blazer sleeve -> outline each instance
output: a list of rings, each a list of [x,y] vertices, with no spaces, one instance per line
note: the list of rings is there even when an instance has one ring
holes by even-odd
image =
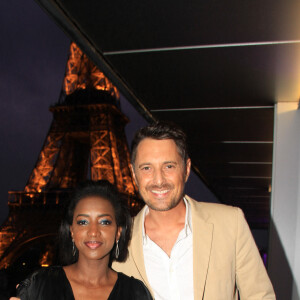
[[[241,300],[250,299],[266,299],[270,300],[276,299],[273,288],[254,240],[248,225],[245,219],[242,211],[238,208],[237,217],[236,260],[236,280],[238,289],[240,294]]]

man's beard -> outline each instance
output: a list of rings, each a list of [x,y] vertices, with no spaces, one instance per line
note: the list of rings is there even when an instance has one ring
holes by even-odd
[[[170,202],[165,204],[166,206],[152,204],[151,200],[146,199],[143,199],[150,209],[157,211],[166,211],[170,210],[178,205],[178,204],[183,197],[184,196],[184,192],[182,192],[182,194],[178,197],[174,198],[176,197],[171,198]],[[163,190],[167,190],[171,191],[174,189],[174,185],[169,183],[164,183],[166,184],[158,185],[148,185],[150,186],[146,187],[146,191],[151,193],[152,190],[158,190],[162,191]],[[142,198],[144,197],[141,194]]]

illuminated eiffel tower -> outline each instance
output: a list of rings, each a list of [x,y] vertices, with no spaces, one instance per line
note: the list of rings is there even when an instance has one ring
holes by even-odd
[[[20,276],[15,278],[16,283],[24,275],[40,266],[52,264],[55,260],[55,240],[63,209],[67,202],[70,190],[80,182],[90,178],[94,180],[106,179],[115,184],[124,197],[134,215],[141,207],[141,202],[137,195],[137,190],[129,166],[130,160],[124,128],[128,120],[121,112],[119,108],[119,92],[98,68],[81,51],[76,44],[72,42],[62,91],[58,104],[49,108],[53,115],[53,121],[35,166],[23,191],[19,192],[9,192],[9,215],[7,220],[0,229],[0,269],[10,269],[12,273],[17,270]]]

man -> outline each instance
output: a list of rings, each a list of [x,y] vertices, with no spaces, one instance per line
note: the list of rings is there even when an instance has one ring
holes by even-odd
[[[275,295],[271,284],[248,226],[240,209],[219,204],[197,202],[184,194],[184,187],[190,173],[191,161],[188,157],[185,134],[179,129],[170,124],[158,122],[141,129],[137,133],[133,141],[131,159],[134,178],[139,188],[139,192],[146,205],[135,218],[134,222],[133,235],[129,250],[129,257],[125,263],[117,263],[113,265],[114,269],[135,277],[143,281],[156,299],[184,300],[193,299],[217,300],[222,299],[237,299],[239,290],[241,299],[275,299]]]

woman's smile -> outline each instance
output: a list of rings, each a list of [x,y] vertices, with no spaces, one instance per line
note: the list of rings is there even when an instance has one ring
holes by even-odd
[[[87,247],[93,250],[97,249],[98,248],[103,244],[102,242],[94,241],[88,241],[84,243]]]

